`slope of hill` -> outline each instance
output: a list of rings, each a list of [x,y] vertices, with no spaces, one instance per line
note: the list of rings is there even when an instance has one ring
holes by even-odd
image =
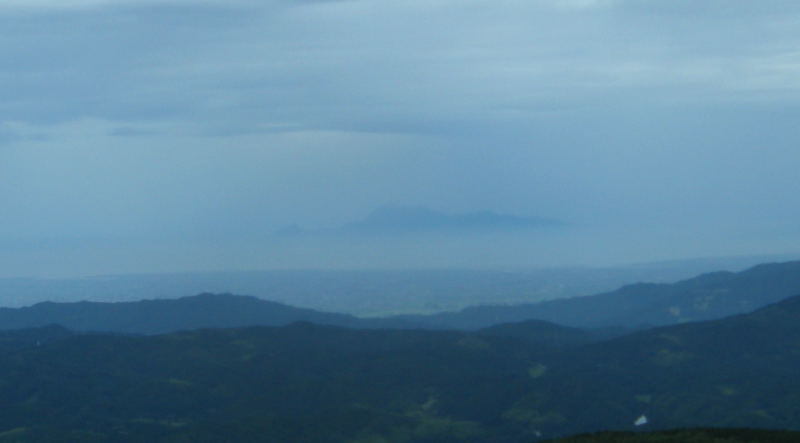
[[[500,337],[507,337],[516,338],[533,344],[560,348],[585,344],[604,338],[603,334],[575,328],[566,327],[539,320],[528,320],[523,322],[513,323],[506,323],[492,326],[477,331],[480,335]]]
[[[268,326],[279,326],[301,321],[323,324],[356,327],[411,327],[406,323],[390,320],[362,320],[349,315],[323,312],[293,307],[252,297],[226,294],[202,294],[178,299],[146,300],[135,302],[104,303],[96,302],[58,303],[46,302],[23,308],[0,308],[0,329],[14,329],[38,327],[53,324],[58,324],[76,331],[105,331],[121,333],[155,334],[188,329],[237,327],[263,325]]]
[[[657,328],[594,344],[557,349],[533,344],[529,340],[453,331],[356,330],[304,323],[281,327],[199,330],[155,336],[81,335],[17,349],[0,361],[0,397],[5,401],[0,417],[0,441],[208,441],[443,442],[470,441],[523,442],[609,429],[624,431],[704,427],[752,427],[800,430],[800,347],[800,295],[749,314],[719,320]],[[648,423],[638,427],[633,422],[644,415]]]
[[[677,443],[794,443],[800,440],[800,432],[792,431],[749,429],[686,429],[645,433],[623,432],[601,432],[548,441],[547,443]]]
[[[167,299],[111,303],[92,302],[62,303],[45,302],[24,308],[0,308],[0,329],[26,328],[58,323],[74,330],[107,331],[150,334],[205,327],[277,326],[299,321],[363,328],[479,329],[495,325],[537,319],[584,329],[654,326],[717,318],[749,311],[800,291],[800,261],[762,265],[738,273],[720,272],[703,275],[673,284],[641,284],[626,286],[616,291],[590,296],[513,306],[478,306],[457,312],[422,316],[417,315],[362,319],[346,314],[338,314],[293,307],[252,297],[208,294],[171,300]],[[611,336],[620,332],[606,331]]]
[[[649,419],[645,428],[663,429],[704,426],[777,428],[800,429],[800,380],[797,376],[800,360],[800,295],[748,314],[718,320],[657,328],[564,352],[554,360],[526,398],[518,403],[518,415],[548,435],[607,429],[633,429],[636,418],[644,415]]]
[[[708,320],[751,311],[800,292],[800,261],[759,265],[739,273],[719,272],[706,274],[673,284],[638,284],[626,286],[618,290],[597,295],[549,301],[539,303],[510,306],[482,306],[467,308],[458,312],[444,313],[427,316],[408,316],[398,317],[410,321],[425,323],[432,327],[451,329],[477,329],[500,323],[515,322],[531,319],[538,319],[575,327],[588,328],[619,326],[632,327],[677,324],[690,321]]]
[[[41,327],[17,330],[4,331],[0,331],[0,352],[16,351],[27,348],[44,345],[52,342],[74,336],[73,332],[61,326],[55,325],[49,325]]]
[[[520,342],[454,332],[352,330],[304,323],[278,328],[260,328],[203,330],[148,337],[84,335],[21,350],[9,358],[0,359],[0,396],[3,400],[0,425],[0,441],[230,441],[234,442],[273,441],[333,442],[362,441],[422,442],[427,441],[518,441],[531,436],[524,428],[503,418],[502,414],[530,384],[529,369],[544,353]]]
[[[0,278],[0,299],[5,307],[20,307],[46,301],[59,302],[92,301],[117,302],[171,298],[203,293],[222,293],[245,294],[298,307],[370,317],[404,314],[420,314],[458,310],[484,304],[519,304],[608,292],[633,282],[669,283],[720,269],[741,270],[758,263],[786,261],[788,257],[762,256],[662,262],[605,268],[575,267],[482,270],[472,269],[334,270],[281,270],[103,275],[81,278]]]

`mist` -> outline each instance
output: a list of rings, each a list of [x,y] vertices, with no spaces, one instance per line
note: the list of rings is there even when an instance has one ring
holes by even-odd
[[[198,270],[493,268],[583,265],[600,266],[697,257],[798,253],[800,207],[796,206],[800,108],[797,24],[800,6],[790,1],[653,5],[632,1],[450,2],[226,2],[108,1],[3,3],[0,20],[7,32],[0,69],[5,85],[0,112],[0,276],[75,276],[135,272],[169,272]],[[289,225],[313,232],[338,229],[388,205],[422,207],[453,215],[482,211],[563,221],[559,229],[468,231],[363,236],[311,235],[287,237],[276,234]]]

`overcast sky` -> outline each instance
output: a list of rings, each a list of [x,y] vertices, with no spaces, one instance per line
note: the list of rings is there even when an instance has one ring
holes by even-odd
[[[351,0],[347,1],[231,0],[7,0],[0,2],[0,250],[0,275],[81,275],[124,272],[287,267],[458,266],[604,264],[705,256],[800,252],[800,128],[800,2],[793,0]],[[384,205],[418,205],[449,213],[483,210],[564,220],[572,227],[527,238],[420,239],[397,245],[290,244],[270,238],[269,233],[284,226],[329,227],[355,220]]]

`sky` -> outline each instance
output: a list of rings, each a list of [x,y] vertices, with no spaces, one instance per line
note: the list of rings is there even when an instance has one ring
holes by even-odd
[[[799,252],[800,129],[800,2],[793,0],[342,0],[7,0],[0,3],[0,206],[0,276],[74,276],[110,273],[289,268],[364,268],[604,265],[696,257]],[[318,230],[356,221],[386,206],[422,206],[450,214],[487,210],[510,215],[553,218],[568,224],[560,231],[390,239],[278,238],[271,233],[291,224]]]

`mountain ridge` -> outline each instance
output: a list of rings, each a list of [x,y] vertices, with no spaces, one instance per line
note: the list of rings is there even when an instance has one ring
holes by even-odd
[[[455,312],[440,313],[426,316],[416,315],[397,316],[396,318],[414,322],[425,323],[431,327],[465,329],[477,329],[500,323],[518,322],[531,319],[546,320],[560,325],[583,328],[628,327],[648,327],[708,320],[748,312],[800,292],[800,260],[780,263],[761,264],[739,272],[723,271],[708,273],[674,283],[640,283],[624,286],[616,290],[599,294],[546,301],[537,303],[506,306],[474,306]]]
[[[62,337],[41,346],[31,343],[27,330],[17,334],[28,346],[0,357],[0,395],[5,400],[0,429],[15,429],[15,433],[0,441],[176,441],[461,442],[528,442],[608,429],[622,431],[709,427],[748,427],[800,429],[800,381],[795,374],[800,364],[800,295],[748,313],[718,320],[660,327],[605,341],[557,350],[519,339],[459,331],[401,330],[356,330],[338,326],[295,323],[287,326],[192,330],[152,336],[90,334]],[[633,423],[643,414],[649,421],[641,428]],[[64,334],[58,327],[48,334]]]
[[[506,231],[524,230],[563,227],[568,224],[560,220],[549,218],[503,214],[488,210],[456,213],[445,213],[422,206],[383,206],[374,210],[361,219],[349,222],[334,228],[324,229],[305,229],[295,224],[276,230],[275,234],[282,237],[288,237],[308,235],[363,235],[370,236],[437,233],[435,234]]]
[[[281,326],[300,321],[314,322],[319,324],[363,328],[388,327],[412,327],[409,321],[361,319],[351,315],[325,312],[291,306],[250,296],[205,293],[173,299],[142,300],[133,302],[90,302],[86,301],[65,303],[45,302],[22,308],[0,308],[0,330],[29,328],[57,324],[76,331],[98,331],[140,334],[158,334],[187,329],[244,327],[249,326]]]
[[[526,408],[547,407],[552,416],[569,417],[569,432],[556,419],[540,423],[542,432],[559,434],[598,431],[604,429],[633,430],[635,418],[645,414],[649,420],[646,430],[708,426],[800,429],[800,410],[793,401],[800,393],[800,382],[796,376],[796,368],[800,366],[800,354],[796,346],[800,339],[800,294],[763,307],[753,312],[715,320],[659,327],[580,347],[567,349],[550,363],[547,374],[539,380],[526,399],[520,401]]]

